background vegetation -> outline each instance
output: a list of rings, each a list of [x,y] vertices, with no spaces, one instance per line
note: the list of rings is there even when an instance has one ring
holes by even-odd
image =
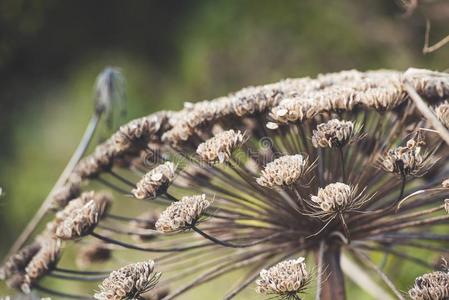
[[[328,72],[354,68],[362,70],[384,68],[405,69],[412,66],[443,70],[449,67],[449,47],[427,56],[422,55],[426,16],[432,21],[431,40],[436,41],[444,36],[449,27],[449,1],[428,1],[406,19],[401,8],[395,1],[346,0],[334,1],[323,0],[305,1],[294,0],[276,1],[263,0],[237,1],[153,1],[139,0],[126,2],[115,0],[85,1],[48,1],[0,0],[0,184],[4,193],[0,200],[0,257],[4,255],[7,249],[49,191],[78,142],[93,108],[93,83],[98,72],[108,65],[119,66],[127,78],[128,120],[161,109],[179,109],[183,102],[214,98],[246,86],[273,82],[288,77],[313,76],[320,72]],[[414,274],[409,274],[401,279],[405,288]],[[225,289],[226,285],[216,283],[214,287],[215,291]],[[0,284],[0,295],[11,293]],[[98,138],[103,138],[109,133],[103,129]],[[249,299],[251,292],[241,299]]]

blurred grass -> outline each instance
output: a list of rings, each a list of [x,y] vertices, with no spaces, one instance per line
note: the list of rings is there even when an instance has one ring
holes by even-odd
[[[0,84],[0,129],[1,135],[0,164],[0,183],[6,194],[0,201],[0,223],[2,227],[0,253],[4,253],[47,194],[76,146],[92,111],[93,85],[97,74],[107,65],[120,66],[127,80],[128,120],[162,109],[180,109],[183,101],[193,101],[218,97],[248,85],[268,83],[288,77],[313,76],[320,72],[328,72],[354,68],[362,70],[384,68],[405,69],[412,66],[445,69],[449,57],[448,48],[424,57],[421,53],[424,30],[424,19],[419,12],[409,19],[402,19],[398,7],[391,0],[377,1],[296,1],[198,1],[184,9],[171,4],[161,8],[153,2],[147,5],[140,1],[125,7],[113,1],[90,6],[83,3],[67,8],[52,1],[42,2],[33,9],[13,0],[2,2],[0,21],[14,30],[0,40],[0,76],[5,79]],[[183,299],[217,299],[242,272],[227,276],[181,298]],[[387,267],[396,276],[395,280],[404,291],[422,268],[389,260]],[[79,17],[90,24],[90,30],[82,29],[82,24],[69,27],[72,36],[61,35],[60,26],[68,25],[64,22]],[[443,35],[448,22],[433,23],[433,36]],[[361,299],[357,288],[349,283],[350,299]],[[256,299],[254,292],[250,289],[237,299]],[[96,11],[99,20],[76,15]],[[70,265],[74,259],[69,250],[63,260]],[[55,62],[62,52],[67,56],[59,65]],[[1,284],[0,295],[12,293]],[[103,39],[102,27],[112,31]],[[102,130],[98,139],[107,137],[107,130]],[[313,299],[312,292],[304,299]],[[115,16],[111,21],[103,16]],[[113,39],[115,30],[119,38]]]

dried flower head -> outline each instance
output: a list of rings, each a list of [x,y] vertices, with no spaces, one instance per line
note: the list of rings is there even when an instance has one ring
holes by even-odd
[[[442,187],[447,188],[449,188],[449,179],[446,179],[441,183]]]
[[[176,166],[171,162],[165,162],[165,163],[156,167],[143,176],[143,178],[136,184],[136,188],[132,190],[133,195],[138,199],[154,198],[159,195],[165,192],[169,185],[175,177],[176,173]]]
[[[205,142],[200,144],[197,149],[197,152],[201,159],[207,162],[218,162],[222,163],[229,160],[231,156],[233,151],[238,147],[243,144],[244,140],[244,135],[239,131],[235,131],[231,129],[220,133]]]
[[[312,202],[316,203],[320,208],[322,210],[327,213],[332,212],[342,211],[353,204],[355,200],[354,193],[355,195],[354,189],[348,185],[340,182],[337,182],[326,185],[326,187],[319,189],[317,195],[311,197]]]
[[[415,279],[415,285],[408,292],[412,300],[443,300],[449,298],[449,273],[440,271],[436,271],[434,272],[425,274]]]
[[[295,155],[286,155],[276,159],[265,166],[264,170],[261,171],[262,175],[256,180],[259,185],[267,187],[280,186],[288,186],[295,183],[297,181],[307,172],[308,168],[308,159],[303,157],[302,155],[297,154]]]
[[[25,278],[23,283],[20,289],[25,293],[29,293],[32,285],[43,276],[49,272],[56,264],[60,254],[61,250],[61,241],[58,239],[49,238],[45,238],[40,241],[41,247],[39,251],[33,257],[28,264],[25,269]]]
[[[91,233],[105,213],[110,203],[110,198],[108,195],[104,194],[84,193],[82,197],[72,201],[65,209],[57,214],[54,221],[49,226],[50,231],[53,232],[55,236],[64,240],[75,239]]]
[[[267,270],[263,269],[260,273],[260,278],[256,282],[257,287],[256,290],[259,294],[268,295],[287,296],[287,300],[289,295],[292,299],[299,299],[297,298],[292,298],[305,290],[310,280],[309,274],[306,269],[306,265],[304,262],[304,257],[300,257],[298,258],[281,262]]]
[[[438,118],[446,128],[449,128],[449,104],[447,101],[443,103],[436,107],[435,111],[436,115]]]
[[[76,262],[79,267],[86,267],[94,263],[103,263],[107,261],[111,258],[112,254],[112,249],[105,243],[100,241],[96,242],[82,246],[79,251],[77,255]]]
[[[110,300],[133,299],[139,298],[141,294],[145,293],[154,288],[158,281],[162,273],[155,273],[155,264],[153,260],[146,261],[128,265],[118,270],[114,271],[99,285],[101,291],[94,295],[94,298],[100,300]]]
[[[428,155],[422,152],[422,146],[424,146],[424,142],[414,139],[410,139],[407,143],[406,147],[397,147],[389,150],[380,160],[381,166],[385,171],[403,176],[409,175],[418,177],[423,175],[425,173],[431,168],[433,164],[427,160]]]
[[[319,124],[316,130],[313,131],[312,139],[312,143],[315,148],[321,147],[322,148],[342,147],[347,144],[351,142],[356,132],[355,127],[353,122],[349,121],[341,121],[337,119],[333,119],[325,123]]]
[[[24,247],[17,253],[8,258],[4,265],[0,269],[0,279],[3,280],[9,278],[15,274],[24,272],[25,268],[31,260],[41,248],[41,243],[35,240],[34,242]]]
[[[201,194],[203,195],[186,196],[182,198],[179,202],[172,203],[166,210],[162,212],[158,220],[155,225],[157,230],[161,232],[172,232],[182,230],[195,223],[206,209],[210,206],[210,202],[206,198],[206,194]]]

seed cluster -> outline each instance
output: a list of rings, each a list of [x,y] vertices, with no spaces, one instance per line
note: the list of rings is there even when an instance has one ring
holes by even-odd
[[[206,198],[206,194],[201,195],[185,196],[178,202],[172,203],[166,210],[162,212],[155,226],[158,231],[167,233],[182,230],[195,223],[205,210],[210,206],[210,202]]]
[[[276,159],[265,166],[264,170],[261,171],[262,175],[256,180],[259,185],[267,187],[280,186],[288,186],[293,184],[301,178],[307,171],[308,159],[303,157],[302,155],[297,154],[295,155],[286,155]]]
[[[354,136],[354,124],[350,121],[341,121],[337,119],[333,119],[325,123],[319,124],[314,132],[313,130],[312,143],[315,148],[325,148],[342,147],[351,141]]]
[[[61,250],[61,241],[57,239],[47,238],[42,241],[40,250],[33,257],[28,264],[25,269],[25,276],[24,281],[21,286],[21,288],[24,293],[30,293],[30,288],[33,284],[35,282],[49,272],[56,264],[60,254]]]
[[[257,290],[258,293],[266,295],[274,294],[282,296],[282,295],[295,294],[300,293],[307,285],[310,279],[308,271],[306,269],[306,265],[303,257],[297,258],[299,259],[287,260],[282,262],[268,269],[269,270],[263,269],[260,273],[260,279],[256,280]]]
[[[422,172],[425,171],[431,167],[431,165],[426,163],[425,157],[423,156],[422,151],[423,142],[417,141],[412,139],[407,142],[406,147],[399,147],[388,150],[385,156],[381,158],[381,166],[385,171],[396,174],[404,176],[410,175],[414,176],[418,176],[422,175]]]
[[[435,111],[438,118],[446,128],[449,128],[449,103],[447,102],[445,102],[436,107]]]
[[[197,153],[201,159],[209,163],[218,162],[222,163],[229,160],[233,151],[238,147],[244,142],[244,135],[239,131],[229,130],[220,133],[212,138],[203,143],[200,144],[197,149]]]
[[[353,189],[348,185],[340,182],[336,182],[328,185],[324,188],[320,188],[316,196],[312,196],[311,199],[314,203],[318,204],[321,209],[325,212],[337,211],[342,209],[347,206],[352,202],[353,198]]]
[[[153,260],[128,265],[118,270],[112,272],[100,285],[100,291],[94,295],[94,298],[100,300],[110,300],[133,299],[139,298],[140,295],[152,289],[156,284],[161,274],[159,273],[155,273],[155,264]]]
[[[150,171],[137,183],[136,188],[132,190],[133,195],[138,199],[154,198],[160,194],[164,193],[169,184],[172,182],[175,177],[176,167],[172,162],[165,162],[165,163],[156,167]]]
[[[434,272],[425,274],[415,279],[415,285],[408,292],[412,300],[443,300],[449,298],[449,273],[440,271],[436,271]]]
[[[96,226],[106,211],[111,201],[110,196],[102,193],[96,194],[93,192],[85,192],[78,198],[72,201],[62,210],[57,213],[54,220],[48,224],[48,229],[57,237],[64,240],[75,239],[89,234]]]

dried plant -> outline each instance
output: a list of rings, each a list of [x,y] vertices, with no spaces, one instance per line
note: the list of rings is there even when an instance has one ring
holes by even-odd
[[[449,235],[433,230],[438,226],[448,224],[449,172],[446,162],[448,158],[447,103],[449,96],[449,74],[412,69],[404,73],[384,70],[367,72],[349,71],[320,75],[316,78],[289,79],[273,84],[246,88],[226,97],[185,105],[181,112],[162,111],[124,125],[106,141],[81,160],[50,199],[54,204],[47,207],[47,214],[55,214],[45,233],[55,243],[77,248],[84,243],[72,243],[72,239],[80,239],[92,247],[80,253],[83,268],[96,261],[111,258],[116,250],[123,249],[144,253],[156,262],[163,277],[154,271],[154,262],[134,264],[115,271],[101,284],[96,299],[182,299],[183,294],[220,276],[242,268],[247,271],[226,295],[214,295],[210,298],[232,299],[249,287],[268,297],[292,300],[300,299],[316,279],[316,299],[346,299],[344,278],[340,260],[342,255],[362,272],[377,274],[393,296],[401,300],[406,297],[373,258],[372,253],[388,254],[404,262],[415,263],[431,268],[431,264],[415,256],[416,248],[430,257],[448,249]],[[51,290],[38,284],[43,275],[66,280],[101,280],[110,273],[100,270],[73,270],[57,265],[59,251],[36,241],[10,257],[0,273],[11,286],[23,289],[23,285],[61,296],[84,297]],[[413,299],[447,299],[447,272],[437,272],[419,277],[409,293]],[[82,192],[99,188],[108,189],[114,196],[100,197],[98,192]],[[377,293],[368,285],[361,285],[369,294]],[[140,214],[143,206],[150,213]]]

